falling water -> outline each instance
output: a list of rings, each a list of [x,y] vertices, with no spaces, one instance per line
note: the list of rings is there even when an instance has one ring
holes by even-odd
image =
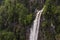
[[[30,35],[29,40],[37,40],[38,36],[39,28],[41,15],[43,11],[44,7],[42,10],[38,11],[38,14],[37,12],[36,17],[33,23],[33,25],[31,29],[30,30]]]

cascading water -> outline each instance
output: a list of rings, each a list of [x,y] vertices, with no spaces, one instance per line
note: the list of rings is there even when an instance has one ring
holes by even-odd
[[[42,10],[38,11],[38,14],[37,12],[36,17],[33,23],[33,26],[30,30],[30,35],[29,40],[37,40],[38,36],[39,29],[40,23],[41,14],[42,14],[44,7]]]

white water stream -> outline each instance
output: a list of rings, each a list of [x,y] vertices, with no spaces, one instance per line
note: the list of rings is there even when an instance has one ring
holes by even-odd
[[[43,9],[37,12],[35,20],[34,20],[32,28],[30,30],[30,35],[29,40],[37,40],[38,39],[38,35],[40,23],[41,14],[42,14],[44,7]]]

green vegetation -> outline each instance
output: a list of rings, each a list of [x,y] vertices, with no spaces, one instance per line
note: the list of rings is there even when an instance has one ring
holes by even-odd
[[[11,32],[8,32],[4,31],[0,33],[0,40],[16,40],[16,39],[15,35]]]
[[[28,10],[23,4],[19,3],[19,1],[15,0],[14,1],[10,0],[4,0],[0,6],[0,31],[2,31],[6,30],[6,32],[2,32],[0,38],[2,40],[25,40],[25,36],[24,32],[25,34],[25,29],[24,29],[26,25],[30,24],[32,21],[32,14],[29,13]],[[20,30],[20,25],[22,28]],[[8,33],[8,31],[9,31],[9,32]],[[11,38],[11,36],[12,36],[12,37]]]
[[[56,4],[55,4],[55,0],[46,0],[45,6],[43,14],[45,20],[43,20],[43,22],[42,22],[42,27],[44,27],[45,28],[45,32],[46,34],[45,33],[47,39],[46,40],[58,40],[58,39],[56,39],[56,37],[55,36],[57,35],[57,37],[59,37],[60,38],[58,35],[58,34],[60,34],[60,6],[56,6]],[[53,26],[50,25],[53,24]],[[53,30],[53,29],[55,29]],[[54,28],[55,27],[55,28]],[[53,33],[52,33],[53,32]]]
[[[33,2],[29,3],[29,1],[28,0],[22,0],[22,1],[21,0],[3,0],[0,5],[0,40],[26,40],[26,30],[27,30],[27,28],[30,28],[31,25],[34,17],[35,18],[35,15],[33,14],[35,10],[35,8],[38,8],[39,9],[40,6],[39,3],[37,3],[34,1],[34,3]],[[46,0],[44,7],[45,7],[42,16],[44,18],[44,20],[42,19],[43,21],[41,22],[42,31],[44,29],[45,37],[46,37],[46,40],[55,40],[56,39],[56,40],[60,40],[60,6],[56,6],[55,2],[56,0]],[[51,28],[51,24],[53,24],[54,27]],[[30,10],[30,7],[31,7],[31,10]],[[54,27],[56,27],[54,28]],[[51,31],[51,30],[53,30]],[[28,31],[29,31],[29,30]]]

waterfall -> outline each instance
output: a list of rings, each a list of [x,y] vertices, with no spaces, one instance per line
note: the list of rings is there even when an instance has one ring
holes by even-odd
[[[40,23],[41,14],[42,14],[44,7],[43,9],[37,12],[35,20],[34,20],[32,28],[30,30],[30,35],[29,40],[37,40],[38,39],[38,35]]]

